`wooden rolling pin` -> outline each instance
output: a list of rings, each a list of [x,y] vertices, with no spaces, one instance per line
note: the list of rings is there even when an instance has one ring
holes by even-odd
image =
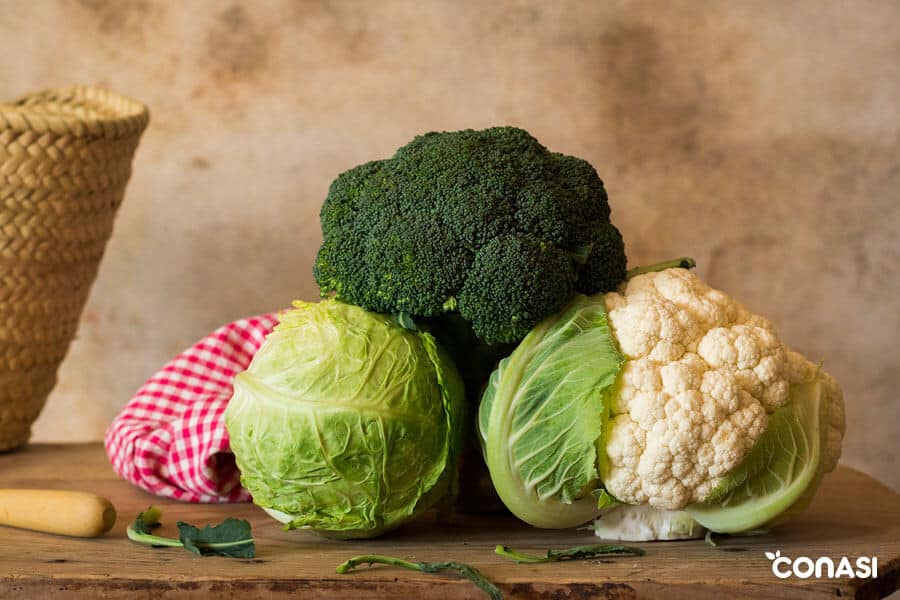
[[[106,498],[87,492],[60,490],[20,489],[0,489],[0,525],[15,527],[56,534],[81,537],[97,537],[109,530],[115,524],[116,514],[114,506]]]

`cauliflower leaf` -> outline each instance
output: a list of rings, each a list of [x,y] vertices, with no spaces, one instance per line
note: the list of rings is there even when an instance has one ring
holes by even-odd
[[[492,375],[479,410],[478,425],[485,455],[495,487],[507,507],[522,520],[539,527],[575,526],[590,520],[598,511],[597,500],[591,492],[600,486],[598,469],[598,441],[609,413],[609,399],[605,391],[612,387],[624,362],[611,333],[603,304],[579,295],[558,317],[538,325]]]
[[[822,458],[826,440],[829,407],[821,378],[817,376],[813,381],[792,385],[789,402],[775,411],[766,430],[748,454],[744,462],[720,481],[702,502],[687,507],[686,512],[704,526],[719,533],[733,533],[747,531],[765,526],[803,500],[811,496],[823,475]]]

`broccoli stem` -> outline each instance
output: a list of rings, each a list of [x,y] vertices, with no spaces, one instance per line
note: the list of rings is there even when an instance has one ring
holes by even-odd
[[[687,257],[683,257],[653,264],[634,268],[628,271],[626,275],[626,279],[630,279],[636,276],[647,273],[662,271],[671,268],[681,268],[688,269],[696,267],[696,262],[693,258]]]
[[[344,574],[362,564],[383,564],[426,573],[435,573],[447,570],[456,572],[471,581],[488,594],[492,600],[502,600],[503,596],[502,592],[478,570],[470,565],[453,561],[428,563],[424,562],[412,562],[385,555],[369,554],[354,557],[339,565],[336,569],[337,574]]]

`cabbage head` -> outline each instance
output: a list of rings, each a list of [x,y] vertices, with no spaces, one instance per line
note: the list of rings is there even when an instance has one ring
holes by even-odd
[[[464,392],[457,370],[428,333],[404,329],[390,317],[330,299],[317,303],[294,302],[294,308],[279,315],[279,322],[254,357],[248,369],[234,378],[234,393],[224,416],[242,482],[258,505],[290,528],[306,528],[334,538],[360,538],[377,536],[431,507],[455,487],[457,461],[462,443]]]

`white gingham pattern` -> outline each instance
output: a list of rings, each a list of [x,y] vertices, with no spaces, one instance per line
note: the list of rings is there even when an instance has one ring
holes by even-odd
[[[176,357],[142,386],[108,428],[105,437],[106,451],[115,471],[129,481],[154,494],[189,502],[233,502],[250,500],[249,494],[240,484],[223,419],[224,410],[231,397],[233,376],[247,368],[253,356],[277,322],[276,313],[239,320],[221,327]]]

